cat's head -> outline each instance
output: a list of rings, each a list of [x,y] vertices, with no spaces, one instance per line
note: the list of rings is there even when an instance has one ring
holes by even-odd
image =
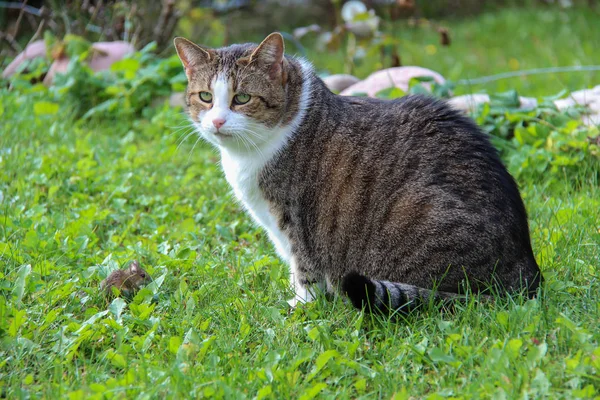
[[[174,43],[188,79],[187,97],[188,113],[199,133],[207,140],[216,145],[227,148],[249,149],[259,147],[278,139],[287,125],[293,122],[294,116],[289,113],[299,112],[302,83],[296,79],[290,88],[290,73],[298,72],[284,56],[284,44],[282,36],[278,33],[272,33],[259,45],[251,44],[235,45],[218,49],[212,49],[199,46],[183,38],[175,38]]]

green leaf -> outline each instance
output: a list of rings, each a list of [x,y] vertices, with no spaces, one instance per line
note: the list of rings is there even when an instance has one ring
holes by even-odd
[[[90,397],[81,389],[74,391],[68,393],[67,396],[69,400],[84,400]]]
[[[416,84],[409,89],[409,93],[411,94],[415,94],[428,95],[430,94],[429,90],[422,85],[420,84]]]
[[[44,332],[57,318],[61,312],[61,310],[57,308],[55,308],[51,310],[45,316],[42,325],[38,327],[38,332]]]
[[[320,336],[319,330],[318,327],[314,327],[308,331],[307,334],[310,339],[314,341],[315,340]]]
[[[539,344],[541,345],[534,346],[530,348],[527,354],[527,362],[530,368],[532,368],[543,359],[547,352],[548,347],[546,343]]]
[[[177,258],[180,259],[186,259],[192,252],[189,247],[183,247],[177,254]]]
[[[499,93],[491,94],[490,97],[490,102],[494,105],[499,105],[505,107],[513,108],[517,108],[520,106],[520,102],[518,94],[515,90],[511,90]]]
[[[358,380],[353,384],[359,393],[363,393],[365,391],[366,387],[366,379],[363,378]]]
[[[197,228],[196,224],[193,218],[187,218],[182,221],[179,228],[180,231],[188,233],[189,232],[194,232]]]
[[[408,400],[413,397],[410,396],[406,387],[402,387],[402,388],[399,392],[395,392],[392,397],[391,400]]]
[[[14,317],[11,322],[9,326],[8,331],[9,335],[13,337],[16,337],[20,327],[23,325],[26,320],[26,315],[27,315],[25,310],[14,310]]]
[[[158,293],[158,290],[162,285],[165,279],[167,274],[165,273],[154,279],[153,279],[151,283],[146,286],[146,288],[150,289],[154,295],[155,294]]]
[[[125,93],[126,91],[126,89],[125,88],[121,86],[117,86],[113,85],[114,86],[110,86],[105,89],[105,93],[108,95],[113,96]]]
[[[107,351],[107,355],[106,356],[114,367],[121,368],[125,368],[127,367],[127,363],[125,357],[111,349]]]
[[[157,44],[154,40],[143,47],[138,53],[145,54],[151,53],[155,51],[157,47]]]
[[[124,78],[128,80],[132,80],[135,78],[136,74],[140,68],[140,61],[136,59],[131,58],[128,58],[117,61],[111,67],[111,71],[116,72],[124,72]]]
[[[20,304],[24,295],[27,278],[31,274],[32,269],[30,264],[26,264],[21,266],[17,272],[17,276],[12,292],[13,295],[16,296],[16,304]]]
[[[496,314],[496,319],[501,326],[505,328],[508,328],[509,322],[509,315],[508,313],[504,311],[501,311]]]
[[[202,344],[202,347],[199,352],[197,358],[198,361],[201,361],[206,355],[211,348],[216,339],[215,336],[210,336],[210,337],[204,340]]]
[[[173,354],[177,354],[179,348],[182,343],[182,338],[178,336],[174,336],[169,339],[169,343],[168,347],[169,351]]]
[[[315,398],[323,389],[327,387],[327,384],[320,382],[322,383],[317,383],[310,388],[305,391],[299,398],[301,400],[309,400]]]
[[[105,311],[98,312],[86,320],[76,332],[77,333],[83,332],[89,325],[93,325],[95,322],[109,313],[109,310],[103,310]]]
[[[86,119],[98,113],[110,111],[114,110],[117,106],[120,99],[114,98],[103,102],[96,106],[88,110],[82,117],[82,119]]]
[[[543,100],[549,102],[560,99],[565,96],[568,92],[567,89],[564,89],[554,95],[548,96],[543,97]]]
[[[390,87],[385,89],[384,89],[376,93],[375,97],[385,99],[394,99],[402,97],[406,95],[406,93],[401,89],[397,87]]]
[[[93,392],[98,393],[103,393],[107,390],[106,386],[98,383],[91,383],[89,386],[89,387]]]
[[[71,58],[75,58],[89,51],[91,47],[91,43],[82,37],[77,35],[69,34],[64,36],[63,42],[65,43],[65,51],[67,55]]]
[[[34,103],[34,114],[37,115],[52,115],[56,114],[59,110],[59,105],[56,103],[44,101],[42,101]]]
[[[435,82],[435,78],[432,76],[417,76],[412,78],[411,78],[409,82],[409,86],[416,85],[414,84],[418,84],[421,82]]]
[[[428,353],[429,356],[432,361],[438,363],[452,363],[456,362],[456,361],[455,357],[449,354],[447,354],[441,349],[437,347],[431,349]]]
[[[597,394],[596,390],[592,384],[587,384],[584,388],[572,391],[572,395],[576,398],[580,398],[589,399],[595,398],[596,392]]]
[[[319,355],[316,360],[315,364],[317,371],[321,370],[327,363],[328,361],[334,357],[338,357],[340,353],[336,350],[328,350]]]
[[[515,359],[519,356],[521,347],[523,346],[523,341],[520,339],[511,339],[506,346],[506,350],[508,354],[511,359]]]
[[[122,312],[126,306],[126,302],[121,298],[117,296],[111,303],[108,309],[114,315],[115,319],[115,320],[119,321],[121,317]]]
[[[268,386],[265,386],[258,391],[256,399],[259,400],[263,399],[272,394],[272,386],[270,385],[266,385]]]

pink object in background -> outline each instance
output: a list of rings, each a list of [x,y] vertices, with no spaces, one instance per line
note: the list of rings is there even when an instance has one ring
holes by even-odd
[[[112,64],[122,59],[128,54],[132,53],[136,50],[130,43],[122,41],[116,41],[112,42],[99,42],[91,44],[93,50],[89,65],[93,71],[99,71],[109,69]],[[46,57],[46,48],[43,39],[32,43],[9,64],[2,74],[2,78],[7,78],[14,74],[22,63],[37,57]],[[57,73],[63,73],[67,71],[69,58],[65,56],[58,59],[53,62],[44,80],[44,84],[50,85]]]
[[[352,75],[346,74],[335,74],[322,78],[327,87],[332,91],[336,92],[340,92],[349,87],[361,81]]]
[[[409,83],[412,78],[421,77],[432,77],[437,83],[441,84],[445,83],[445,79],[437,72],[425,68],[414,66],[408,66],[404,67],[399,67],[384,69],[373,73],[363,80],[343,90],[340,94],[347,96],[355,94],[366,94],[370,97],[375,97],[376,93],[391,87],[396,87],[406,92],[409,88]],[[425,82],[422,85],[428,88],[429,84]]]
[[[19,66],[24,62],[32,59],[38,57],[46,57],[46,49],[45,44],[43,40],[39,40],[31,43],[26,47],[24,51],[19,54],[5,69],[2,73],[2,77],[7,78],[11,76],[16,73]]]

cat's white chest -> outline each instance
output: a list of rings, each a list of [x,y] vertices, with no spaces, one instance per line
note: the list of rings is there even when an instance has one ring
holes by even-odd
[[[266,230],[271,240],[274,244],[280,256],[285,260],[289,262],[291,258],[291,247],[288,238],[279,228],[275,217],[271,214],[269,205],[262,193],[258,185],[258,176],[265,165],[265,160],[257,156],[241,155],[222,150],[221,152],[222,160],[222,166],[227,180],[231,186],[238,200],[240,200],[255,221]]]

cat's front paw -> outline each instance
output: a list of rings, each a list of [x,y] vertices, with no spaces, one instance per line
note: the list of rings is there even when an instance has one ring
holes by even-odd
[[[295,296],[294,298],[287,301],[287,302],[292,309],[295,309],[300,302]]]
[[[296,308],[298,305],[303,304],[310,302],[314,300],[314,297],[310,292],[306,291],[304,293],[298,294],[293,298],[289,300],[288,301],[288,305],[289,304],[291,308]]]

